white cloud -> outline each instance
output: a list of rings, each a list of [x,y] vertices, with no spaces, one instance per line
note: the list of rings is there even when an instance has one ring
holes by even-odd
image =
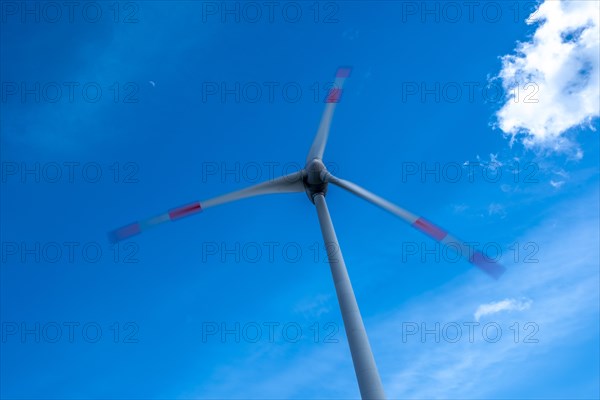
[[[553,171],[554,175],[558,176],[563,179],[556,179],[558,180],[551,179],[549,183],[550,183],[550,185],[556,189],[559,189],[565,184],[569,177],[569,174],[565,171],[561,169]]]
[[[528,299],[527,300],[505,299],[503,300],[479,305],[477,309],[474,314],[475,321],[479,321],[481,317],[491,315],[503,311],[522,311],[528,309],[532,305],[532,301]]]
[[[561,169],[553,171],[554,173],[555,174],[564,178],[568,178],[569,176],[569,175],[565,170]]]
[[[453,212],[456,214],[462,214],[470,207],[465,204],[456,204],[458,205],[453,205]]]
[[[530,41],[518,43],[515,54],[502,57],[503,66],[498,76],[507,95],[506,102],[497,114],[498,126],[506,133],[512,136],[511,144],[518,134],[524,134],[523,143],[528,147],[538,147],[557,152],[569,152],[577,159],[582,157],[582,152],[563,134],[571,128],[586,125],[593,129],[592,119],[599,115],[600,102],[599,98],[600,18],[600,3],[596,1],[545,1],[527,20],[528,24],[539,24]]]
[[[499,159],[498,161],[498,154],[494,154],[490,153],[490,165],[496,167],[500,167],[504,165]]]
[[[491,203],[488,207],[488,214],[489,216],[498,215],[502,217],[503,219],[506,215],[506,211],[504,206],[498,203]]]
[[[294,311],[303,315],[306,317],[319,317],[330,312],[331,310],[331,304],[333,296],[332,294],[320,294],[305,300],[301,302],[296,306]]]

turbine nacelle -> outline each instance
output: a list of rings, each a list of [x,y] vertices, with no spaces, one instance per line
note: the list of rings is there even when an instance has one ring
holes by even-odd
[[[315,158],[307,162],[304,171],[303,183],[307,194],[310,200],[314,203],[314,196],[318,194],[325,196],[327,192],[328,182],[324,178],[328,174],[325,166],[321,159]]]

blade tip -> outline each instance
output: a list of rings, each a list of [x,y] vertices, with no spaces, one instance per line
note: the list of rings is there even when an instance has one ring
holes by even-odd
[[[489,275],[495,280],[497,280],[503,275],[506,270],[506,268],[492,259],[480,252],[474,252],[472,257],[469,261],[476,266]]]
[[[139,223],[135,222],[116,229],[109,232],[108,235],[109,241],[113,244],[124,240],[141,233],[141,227]]]
[[[350,77],[352,71],[352,67],[350,66],[339,66],[336,73],[336,78],[345,78]]]

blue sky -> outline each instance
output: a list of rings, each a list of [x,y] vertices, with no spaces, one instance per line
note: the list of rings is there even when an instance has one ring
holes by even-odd
[[[508,271],[498,282],[436,248],[431,240],[390,215],[336,187],[330,187],[327,200],[387,395],[393,398],[599,398],[599,244],[598,36],[597,2],[543,3],[533,19],[526,22],[536,3],[484,3],[470,14],[467,3],[455,3],[460,16],[442,2],[361,2],[283,3],[272,12],[262,4],[260,21],[252,22],[254,10],[239,2],[240,16],[223,13],[223,3],[150,2],[84,3],[72,13],[62,4],[59,22],[48,3],[27,4],[2,2],[1,47],[1,233],[2,237],[0,391],[2,398],[355,398],[359,395],[314,208],[303,193],[252,198],[154,229],[114,247],[105,236],[109,230],[195,200],[201,200],[258,183],[251,171],[280,174],[302,166],[320,120],[327,88],[340,64],[354,67],[334,116],[324,161],[336,173],[436,223],[497,256]],[[440,176],[419,174],[438,165]],[[497,341],[490,339],[497,326],[503,331]],[[458,165],[462,175],[456,180],[450,171]],[[453,342],[455,326],[462,328],[462,336]],[[468,340],[468,324],[474,326],[474,340]],[[240,333],[221,336],[223,327],[235,331]],[[257,325],[262,337],[252,341]],[[424,335],[422,327],[440,333]]]

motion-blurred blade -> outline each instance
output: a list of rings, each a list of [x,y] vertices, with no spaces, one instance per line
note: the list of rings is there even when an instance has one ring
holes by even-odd
[[[315,158],[322,159],[329,133],[331,123],[335,108],[337,104],[340,100],[342,95],[343,87],[346,78],[350,76],[351,71],[351,67],[340,67],[336,73],[336,78],[332,87],[329,91],[325,101],[326,104],[318,130],[306,160],[308,162]]]
[[[297,172],[268,181],[237,191],[203,201],[197,201],[172,209],[167,212],[147,219],[134,222],[109,232],[109,239],[114,243],[127,239],[148,229],[166,222],[174,221],[200,212],[205,209],[223,204],[250,197],[268,194],[302,192],[304,192],[304,187],[302,182],[304,171]]]
[[[399,217],[413,227],[419,230],[439,242],[447,246],[451,247],[471,263],[485,272],[495,279],[497,279],[504,273],[505,269],[503,266],[490,259],[480,252],[474,250],[462,241],[441,228],[428,221],[424,218],[414,214],[378,196],[351,182],[335,177],[327,172],[324,178],[329,182],[342,188],[378,206]]]

